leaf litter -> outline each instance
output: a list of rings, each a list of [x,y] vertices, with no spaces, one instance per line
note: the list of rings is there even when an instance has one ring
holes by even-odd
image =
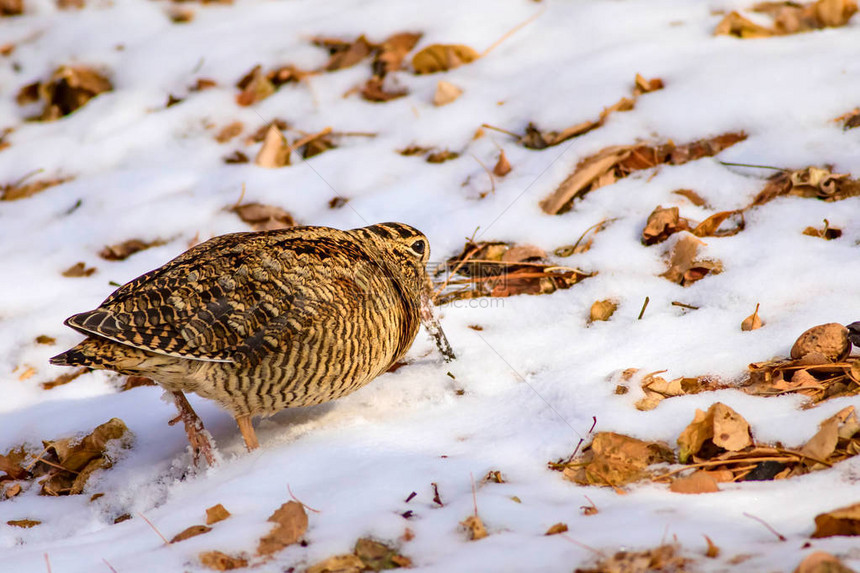
[[[435,301],[439,305],[458,300],[482,297],[504,297],[522,294],[547,294],[570,287],[584,279],[595,275],[575,268],[556,265],[546,262],[546,253],[536,246],[487,241],[475,242],[469,238],[460,253],[450,258],[434,272],[434,280],[437,285]]]
[[[42,442],[44,447],[41,451],[35,451],[23,446],[10,449],[6,454],[0,455],[0,470],[6,475],[0,475],[0,482],[15,481],[26,490],[36,481],[40,486],[39,495],[57,496],[64,495],[76,495],[83,492],[95,471],[112,467],[117,448],[129,448],[133,436],[122,420],[114,418],[97,427],[87,435]]]
[[[845,26],[857,10],[857,3],[853,0],[819,0],[808,4],[801,4],[790,1],[766,1],[755,4],[751,9],[754,13],[765,14],[773,18],[773,25],[768,27],[757,24],[743,16],[738,11],[733,11],[723,18],[714,31],[714,35],[729,35],[744,39],[761,38],[801,33],[831,27]]]
[[[716,402],[705,412],[697,409],[694,418],[677,439],[677,453],[664,443],[643,441],[632,437],[610,432],[598,432],[578,457],[566,461],[550,462],[550,469],[562,471],[565,478],[581,485],[609,486],[621,492],[620,487],[639,481],[669,482],[671,491],[694,494],[719,491],[718,483],[728,482],[784,479],[828,468],[860,453],[860,426],[854,406],[849,406],[821,423],[818,432],[803,445],[794,449],[758,443],[754,438],[750,426],[742,416],[724,404]]]
[[[333,556],[317,563],[307,569],[307,573],[359,573],[363,571],[378,571],[391,569],[411,567],[412,563],[410,559],[400,554],[398,550],[383,543],[369,538],[360,538],[355,544],[353,553]]]

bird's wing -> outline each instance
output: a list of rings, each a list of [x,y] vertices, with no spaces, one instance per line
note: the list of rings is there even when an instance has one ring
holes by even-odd
[[[94,334],[117,342],[157,353],[205,361],[242,362],[255,359],[268,350],[275,349],[286,338],[307,328],[325,305],[330,303],[326,294],[327,284],[333,280],[331,269],[326,270],[326,260],[336,251],[362,256],[364,252],[348,237],[334,238],[316,237],[305,228],[259,233],[239,233],[217,237],[197,246],[161,267],[127,283],[108,297],[97,309],[70,317],[65,324],[87,334]]]

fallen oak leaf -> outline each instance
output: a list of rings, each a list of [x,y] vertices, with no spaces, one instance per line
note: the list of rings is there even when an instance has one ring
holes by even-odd
[[[387,90],[384,85],[385,79],[375,76],[367,80],[360,90],[360,94],[365,100],[378,103],[385,102],[400,98],[405,96],[409,93],[407,88],[403,88],[392,90]]]
[[[678,478],[672,481],[669,487],[670,491],[675,493],[692,494],[711,493],[720,491],[717,481],[714,477],[707,472],[701,471],[694,471],[691,475]]]
[[[657,206],[649,216],[645,226],[642,232],[641,243],[647,246],[662,242],[668,238],[672,234],[682,231],[687,231],[691,229],[689,220],[681,217],[680,216],[678,207],[663,208],[662,206]]]
[[[467,533],[469,540],[473,541],[482,539],[488,536],[487,531],[481,519],[476,515],[471,515],[459,524],[463,526]]]
[[[733,211],[726,211],[715,213],[693,228],[691,232],[698,237],[706,237],[710,236],[717,237],[723,237],[732,236],[742,231],[745,227],[745,222],[742,209]],[[739,217],[740,221],[736,223],[734,227],[720,231],[719,229],[722,224],[732,217]]]
[[[692,422],[686,427],[677,440],[679,448],[679,461],[684,464],[693,455],[699,456],[702,452],[703,447],[708,441],[721,450],[734,452],[742,450],[753,443],[749,425],[744,418],[732,409],[724,404],[717,402],[710,406],[707,412],[697,409]]]
[[[290,160],[291,146],[288,145],[286,139],[275,124],[271,124],[268,128],[261,148],[255,158],[254,163],[259,166],[266,168],[279,168],[290,164]]]
[[[164,245],[165,241],[157,239],[148,243],[139,239],[131,239],[118,244],[106,246],[97,254],[104,259],[111,261],[121,261],[138,252],[152,247]]]
[[[358,557],[364,565],[364,568],[376,571],[405,567],[409,567],[412,561],[406,557],[399,555],[395,549],[391,548],[384,544],[368,538],[360,538],[356,543],[354,549],[354,555]]]
[[[450,70],[477,60],[481,55],[469,46],[454,44],[434,44],[424,48],[415,54],[412,59],[412,66],[416,74],[427,74]]]
[[[261,556],[269,556],[298,541],[308,528],[308,517],[303,505],[295,501],[289,501],[280,506],[267,520],[276,524],[270,533],[260,539],[256,553]]]
[[[462,95],[463,91],[462,89],[449,82],[441,80],[437,83],[437,87],[433,99],[433,105],[439,107],[452,103]]]
[[[403,67],[402,63],[406,56],[415,46],[422,36],[422,33],[411,33],[407,32],[392,35],[381,43],[378,47],[377,53],[372,67],[375,75],[382,77],[391,72],[398,71]]]
[[[247,203],[230,207],[229,210],[236,213],[244,222],[250,224],[255,231],[267,231],[287,228],[295,225],[295,222],[290,213],[279,207],[257,203]]]
[[[852,569],[844,565],[841,561],[831,554],[821,551],[817,551],[808,555],[798,566],[793,573],[855,573]]]
[[[608,321],[617,309],[618,305],[616,302],[607,299],[594,302],[591,307],[589,317],[589,322],[602,321]]]
[[[849,506],[839,508],[816,516],[815,521],[816,528],[811,537],[814,538],[820,538],[840,535],[849,536],[856,536],[860,535],[860,502]]]
[[[206,525],[208,526],[226,519],[231,516],[230,512],[220,503],[206,509]]]
[[[243,568],[248,566],[248,560],[241,556],[232,556],[220,551],[210,551],[198,554],[198,558],[203,566],[211,570],[222,571],[233,570]]]
[[[306,573],[360,573],[365,570],[365,564],[359,557],[353,554],[344,554],[330,557],[308,568]]]
[[[98,270],[94,267],[87,267],[83,261],[76,263],[61,273],[64,277],[74,278],[90,276]]]
[[[173,537],[169,542],[171,544],[180,542],[196,536],[210,532],[213,528],[202,525],[194,525],[187,528]]]
[[[703,207],[707,205],[707,202],[699,195],[695,191],[688,189],[680,189],[672,192],[679,195],[680,195],[688,199],[694,205],[698,207]]]
[[[512,168],[510,163],[505,155],[504,150],[500,150],[499,156],[497,161],[493,169],[493,174],[499,177],[503,177],[511,172]]]
[[[760,305],[757,304],[753,314],[747,317],[742,321],[741,328],[742,331],[748,331],[755,330],[761,328],[764,324],[758,313]]]
[[[672,249],[667,270],[659,276],[685,287],[703,278],[710,273],[717,274],[723,270],[720,261],[710,260],[697,260],[698,248],[703,243],[691,234],[684,233],[679,238]]]

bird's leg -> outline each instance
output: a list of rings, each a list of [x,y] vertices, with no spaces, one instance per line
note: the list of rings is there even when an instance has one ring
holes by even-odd
[[[173,400],[179,412],[178,416],[169,422],[171,426],[181,420],[184,424],[185,428],[192,449],[194,464],[199,465],[200,453],[204,456],[207,462],[210,467],[215,465],[215,458],[213,452],[213,446],[205,429],[202,421],[194,411],[187,399],[181,391],[172,391]]]
[[[259,443],[257,439],[255,431],[253,427],[251,415],[242,415],[235,418],[238,426],[246,444],[246,448],[250,451],[259,448]]]
[[[448,362],[455,359],[456,357],[446,337],[435,312],[430,294],[431,288],[425,288],[421,295],[420,304],[420,318],[427,331],[428,331],[436,344],[445,361]]]

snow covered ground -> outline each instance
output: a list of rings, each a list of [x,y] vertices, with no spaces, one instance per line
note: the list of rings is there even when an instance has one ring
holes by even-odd
[[[746,213],[747,229],[732,237],[705,239],[704,255],[721,260],[725,271],[684,288],[660,277],[671,242],[644,248],[639,235],[653,207],[676,205],[694,220],[751,203],[770,171],[724,166],[715,157],[640,172],[589,194],[566,215],[546,216],[538,206],[582,159],[609,145],[672,140],[679,144],[738,130],[749,137],[720,154],[723,161],[796,168],[830,164],[834,172],[860,175],[860,129],[844,131],[833,119],[860,105],[860,16],[845,27],[755,41],[711,35],[726,11],[750,7],[740,0],[525,1],[239,0],[232,5],[92,0],[81,10],[59,10],[49,0],[25,0],[26,15],[0,19],[0,44],[14,43],[14,52],[0,58],[0,128],[15,127],[0,155],[0,185],[41,169],[36,178],[75,177],[24,200],[0,202],[0,450],[85,432],[117,416],[134,432],[134,446],[90,482],[84,496],[44,497],[32,489],[0,504],[0,571],[42,571],[65,572],[201,571],[200,552],[252,553],[270,514],[293,494],[313,508],[305,546],[291,545],[259,570],[301,570],[370,537],[398,547],[420,571],[571,571],[595,562],[594,550],[647,549],[677,538],[694,571],[792,571],[809,551],[825,550],[860,569],[856,537],[810,539],[816,514],[860,501],[860,460],[785,481],[722,484],[720,493],[681,496],[655,484],[632,486],[626,495],[566,481],[546,463],[569,455],[597,418],[597,428],[673,444],[696,410],[722,400],[749,420],[757,440],[799,446],[815,433],[819,422],[859,400],[845,397],[803,410],[800,396],[752,397],[734,389],[669,399],[647,413],[633,407],[642,391],[616,395],[614,376],[624,369],[667,370],[666,378],[707,374],[738,380],[750,362],[786,355],[797,335],[815,324],[860,320],[860,198],[831,203],[797,197],[781,198]],[[603,219],[616,218],[587,252],[556,261],[599,274],[571,288],[548,295],[462,301],[442,307],[442,323],[459,359],[445,365],[428,338],[420,334],[408,356],[409,364],[335,403],[283,412],[257,424],[262,448],[248,455],[230,416],[205,400],[189,397],[218,443],[222,464],[194,474],[182,429],[166,425],[175,412],[153,386],[118,392],[116,375],[95,371],[49,391],[39,385],[67,371],[46,361],[81,338],[61,323],[68,315],[93,308],[120,284],[171,259],[195,240],[249,228],[230,208],[245,185],[245,201],[281,206],[300,223],[350,228],[392,219],[414,225],[429,235],[435,261],[458,253],[465,237],[534,244],[551,253]],[[410,95],[381,104],[344,94],[371,77],[368,63],[288,84],[253,107],[237,106],[235,83],[254,66],[320,68],[328,54],[308,41],[315,36],[381,40],[397,32],[423,32],[418,48],[437,43],[466,44],[481,52],[513,27],[541,14],[481,60],[438,75],[393,74]],[[62,64],[84,64],[107,70],[115,88],[59,122],[24,122],[41,108],[15,104],[20,87],[46,78]],[[222,161],[238,148],[253,158],[260,144],[245,145],[245,137],[276,117],[300,131],[374,132],[376,137],[342,137],[338,148],[279,170]],[[630,94],[635,74],[664,79],[665,89],[640,97],[633,111],[612,114],[605,126],[555,147],[534,151],[493,130],[473,139],[482,122],[521,133],[529,121],[555,131],[597,117],[603,108]],[[144,515],[167,537],[204,520],[205,509],[220,502],[233,514],[207,534],[167,546],[138,514]],[[101,248],[134,238],[165,243],[112,263],[97,256]],[[412,145],[457,151],[460,157],[437,165],[395,152]],[[473,512],[472,475],[479,513],[490,536],[469,542],[459,523]],[[587,325],[590,304],[609,297],[621,303],[610,321]],[[440,78],[464,90],[456,102],[437,108],[431,102]],[[493,166],[502,147],[514,169],[492,185],[480,162]],[[844,234],[828,242],[801,234],[826,219]],[[241,137],[219,144],[214,134],[234,120],[245,125]],[[766,326],[748,333],[739,328],[758,302]],[[60,273],[80,260],[98,270],[89,277],[67,278]],[[694,189],[711,207],[697,207],[672,191]],[[170,21],[176,5],[194,14],[187,24]],[[568,537],[543,535],[557,521],[569,525]],[[721,549],[718,559],[705,558],[705,534]],[[784,542],[743,512],[761,517],[788,539]],[[5,525],[16,518],[42,521],[29,530]],[[188,88],[205,76],[218,85],[193,93]],[[480,483],[490,470],[500,470],[506,483]],[[345,207],[328,207],[335,195],[350,199]],[[40,334],[56,338],[53,346],[34,342]],[[185,100],[165,108],[169,94]],[[443,506],[432,502],[436,482]],[[583,515],[591,500],[599,513]],[[687,312],[672,300],[699,307]],[[637,321],[645,296],[651,304]]]

